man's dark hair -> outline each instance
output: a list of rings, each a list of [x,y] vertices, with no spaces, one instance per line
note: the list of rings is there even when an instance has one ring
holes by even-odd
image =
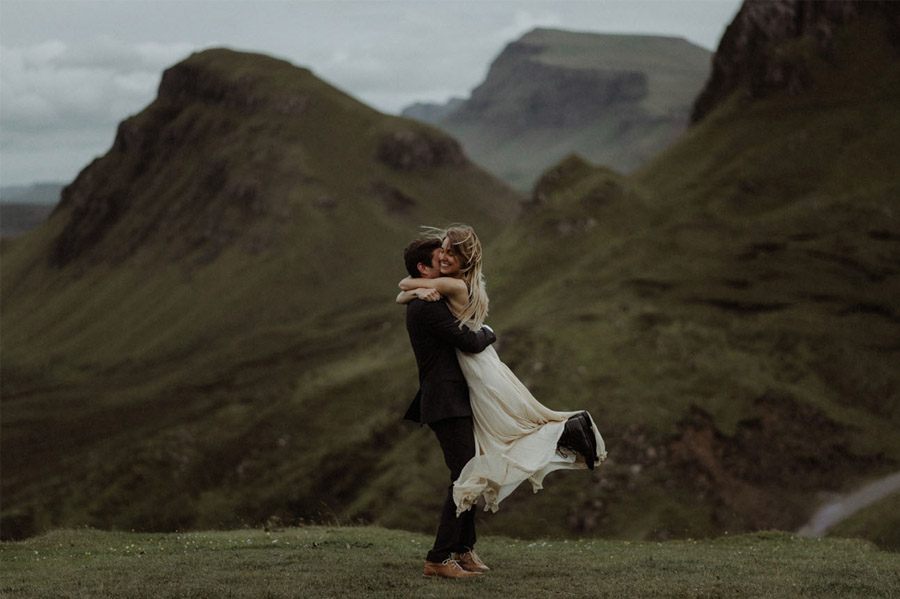
[[[407,270],[410,276],[414,278],[420,278],[421,274],[418,270],[417,265],[421,262],[431,267],[433,251],[441,246],[441,241],[438,239],[417,239],[410,243],[404,250],[404,259]]]

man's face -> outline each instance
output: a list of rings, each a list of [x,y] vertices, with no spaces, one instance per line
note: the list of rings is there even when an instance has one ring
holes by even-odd
[[[440,264],[440,258],[442,251],[440,247],[433,250],[431,257],[431,264],[426,266],[423,262],[418,264],[418,269],[422,278],[431,279],[441,277]]]

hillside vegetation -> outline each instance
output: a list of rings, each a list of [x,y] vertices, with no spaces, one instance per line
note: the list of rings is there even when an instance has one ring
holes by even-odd
[[[431,127],[377,113],[302,69],[266,56],[213,49],[194,55],[164,73],[158,98],[141,113],[121,123],[111,150],[79,173],[46,225],[2,246],[3,535],[23,534],[62,522],[167,529],[178,527],[233,525],[278,513],[312,516],[345,506],[347,499],[333,473],[359,484],[345,460],[358,460],[377,439],[398,437],[398,416],[416,388],[400,310],[392,302],[403,269],[401,252],[421,224],[449,222],[463,215],[489,237],[517,211],[518,197],[468,161],[455,141]]]
[[[431,432],[399,421],[416,388],[415,367],[403,327],[403,311],[391,303],[402,270],[399,252],[420,223],[471,222],[486,240],[485,266],[499,353],[542,402],[555,409],[589,409],[606,440],[610,458],[598,471],[553,474],[536,496],[520,488],[497,513],[479,518],[479,533],[555,540],[578,537],[662,540],[801,526],[827,492],[843,491],[896,469],[900,459],[900,380],[896,366],[900,343],[900,227],[897,222],[900,84],[888,21],[868,15],[833,29],[834,43],[826,54],[793,39],[770,39],[750,49],[796,60],[807,86],[748,96],[746,83],[737,85],[677,144],[632,176],[571,156],[545,172],[518,216],[515,195],[465,160],[454,141],[433,128],[380,115],[285,62],[219,50],[196,55],[164,77],[158,101],[122,125],[111,152],[86,169],[70,187],[48,225],[3,245],[3,535],[20,535],[73,524],[151,531],[334,520],[432,532],[447,474]],[[892,546],[870,517],[852,531]]]
[[[507,230],[493,247],[497,259],[489,266],[497,323],[517,348],[507,352],[538,394],[557,405],[592,407],[607,436],[613,461],[591,489],[572,489],[584,502],[569,517],[585,528],[631,534],[707,534],[719,529],[796,528],[822,491],[841,489],[896,469],[899,459],[900,379],[896,365],[900,345],[900,229],[896,214],[900,177],[891,162],[898,152],[900,81],[892,48],[881,22],[864,20],[842,30],[831,65],[814,56],[807,57],[814,81],[811,91],[795,96],[784,91],[756,101],[742,101],[740,89],[667,152],[629,179],[571,157],[543,176],[515,231]]]

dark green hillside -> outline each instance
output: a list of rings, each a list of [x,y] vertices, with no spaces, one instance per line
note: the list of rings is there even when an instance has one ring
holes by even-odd
[[[496,514],[481,518],[480,533],[534,537],[597,536],[652,539],[714,535],[767,528],[797,529],[827,493],[845,490],[899,468],[900,296],[899,176],[892,159],[900,153],[898,51],[877,14],[832,23],[827,14],[796,20],[783,10],[819,5],[755,2],[761,21],[791,35],[760,38],[738,50],[795,60],[806,83],[748,95],[745,82],[729,90],[675,147],[629,177],[571,155],[545,173],[515,221],[509,191],[464,161],[453,141],[434,129],[380,115],[286,63],[221,50],[197,55],[165,76],[158,101],[123,125],[112,150],[80,175],[47,225],[2,246],[3,533],[9,536],[66,524],[164,530],[316,519],[432,531],[446,472],[430,432],[398,422],[415,386],[415,370],[393,295],[401,248],[418,224],[469,220],[487,240],[485,263],[500,354],[543,402],[556,409],[590,408],[607,441],[610,458],[599,471],[553,474],[539,495],[520,488]],[[846,525],[851,532],[882,540],[870,526],[893,504],[884,503]],[[831,36],[825,52],[807,39],[826,29]],[[740,13],[731,29],[739,39],[745,23]]]
[[[900,494],[894,494],[866,508],[844,521],[829,532],[829,536],[849,538],[869,538],[881,547],[890,549],[894,551],[900,550]]]
[[[690,106],[708,74],[710,57],[708,51],[679,38],[652,36],[585,33],[540,28],[507,45],[492,64],[486,78],[464,102],[423,111],[414,105],[406,114],[420,118],[434,114],[435,122],[460,140],[472,158],[517,188],[530,189],[543,171],[574,151],[593,161],[627,172],[642,164],[672,142],[686,128]]]
[[[515,232],[507,231],[493,247],[495,259],[489,266],[494,314],[511,345],[505,353],[530,380],[537,394],[561,406],[589,405],[605,425],[613,462],[590,490],[581,489],[582,511],[572,510],[569,519],[592,531],[661,535],[767,527],[792,528],[801,524],[822,491],[844,489],[892,470],[900,463],[900,371],[897,367],[900,350],[900,177],[895,164],[900,151],[900,72],[883,21],[862,19],[838,30],[831,62],[810,54],[806,68],[814,77],[808,92],[776,92],[751,102],[739,88],[671,149],[633,177],[626,178],[571,157],[544,175]]]
[[[158,529],[255,521],[279,513],[310,517],[340,509],[348,499],[335,486],[335,475],[345,475],[347,455],[378,459],[381,437],[393,439],[403,405],[415,390],[415,371],[406,344],[401,311],[392,303],[396,281],[404,274],[400,252],[420,224],[470,220],[490,237],[517,209],[517,198],[507,188],[469,163],[455,141],[431,127],[377,113],[304,70],[266,56],[212,49],[192,56],[165,72],[156,101],[121,125],[111,150],[88,166],[64,191],[62,201],[46,225],[2,246],[3,535],[54,525],[79,523]]]

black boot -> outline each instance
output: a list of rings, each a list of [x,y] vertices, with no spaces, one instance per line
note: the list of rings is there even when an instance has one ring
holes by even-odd
[[[569,418],[566,423],[563,435],[560,438],[558,445],[566,448],[582,455],[589,469],[593,471],[597,455],[596,440],[594,436],[590,420],[584,411]]]

